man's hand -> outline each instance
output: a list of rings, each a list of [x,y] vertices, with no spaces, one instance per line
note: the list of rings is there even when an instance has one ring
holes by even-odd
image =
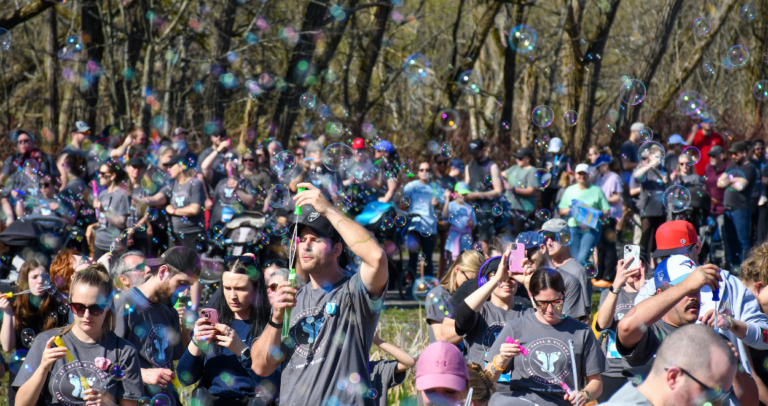
[[[706,264],[698,267],[690,274],[685,278],[681,284],[685,290],[687,292],[691,293],[700,291],[704,286],[710,286],[710,288],[714,290],[719,289],[720,282],[722,282],[722,276],[719,274],[720,268],[713,264]]]
[[[143,383],[150,385],[159,385],[163,390],[167,385],[173,378],[173,374],[171,370],[162,368],[141,368],[141,374]]]
[[[217,146],[216,150],[220,153],[230,148],[231,141],[232,140],[228,139],[223,141]]]
[[[297,193],[293,198],[297,207],[302,207],[306,205],[310,205],[314,207],[315,211],[324,216],[326,216],[330,211],[335,210],[334,206],[327,200],[319,189],[310,183],[305,182],[297,185],[298,188],[305,188],[304,192]]]
[[[282,323],[284,318],[286,308],[292,308],[296,306],[295,295],[298,291],[291,287],[291,282],[287,281],[283,281],[278,284],[278,287],[275,300],[273,304],[273,308],[272,321],[278,323]]]
[[[204,204],[204,209],[207,210],[211,210],[213,207],[213,200],[210,198],[206,198]]]

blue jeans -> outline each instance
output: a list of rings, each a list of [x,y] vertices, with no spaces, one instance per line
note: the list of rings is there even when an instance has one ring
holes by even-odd
[[[570,248],[571,255],[580,263],[589,262],[588,260],[594,248],[598,243],[601,234],[599,230],[595,230],[590,228],[570,227],[572,238]]]
[[[741,262],[745,259],[750,248],[751,218],[751,212],[750,208],[746,208],[730,211],[726,210],[724,214],[724,233],[723,240],[727,247],[726,251],[731,266],[740,266]]]

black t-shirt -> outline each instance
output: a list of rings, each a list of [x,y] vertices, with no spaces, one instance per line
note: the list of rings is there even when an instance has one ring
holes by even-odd
[[[753,190],[759,180],[759,175],[756,167],[748,160],[742,165],[736,165],[735,163],[731,163],[725,171],[739,170],[743,173],[748,183],[740,192],[730,187],[725,190],[724,203],[726,210],[733,211],[733,210],[746,209],[750,207],[750,198]]]

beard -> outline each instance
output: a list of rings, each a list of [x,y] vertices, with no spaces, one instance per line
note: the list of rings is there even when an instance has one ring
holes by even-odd
[[[158,300],[162,303],[168,306],[172,306],[172,301],[173,291],[170,286],[170,283],[166,281],[161,284],[156,293]]]
[[[302,269],[309,275],[320,275],[331,267],[331,262],[332,258],[328,256],[324,255],[316,255],[313,260],[311,264],[306,265],[302,263]],[[300,257],[298,261],[301,261]]]

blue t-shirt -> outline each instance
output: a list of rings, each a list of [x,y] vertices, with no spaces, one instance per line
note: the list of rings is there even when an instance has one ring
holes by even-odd
[[[439,204],[444,204],[444,189],[434,182],[427,184],[422,183],[419,179],[407,184],[403,190],[403,195],[411,200],[408,210],[408,214],[419,214],[420,217],[417,217],[412,220],[408,230],[416,231],[426,235],[433,235],[437,233],[437,225],[435,209],[432,203],[432,198],[437,199]]]

